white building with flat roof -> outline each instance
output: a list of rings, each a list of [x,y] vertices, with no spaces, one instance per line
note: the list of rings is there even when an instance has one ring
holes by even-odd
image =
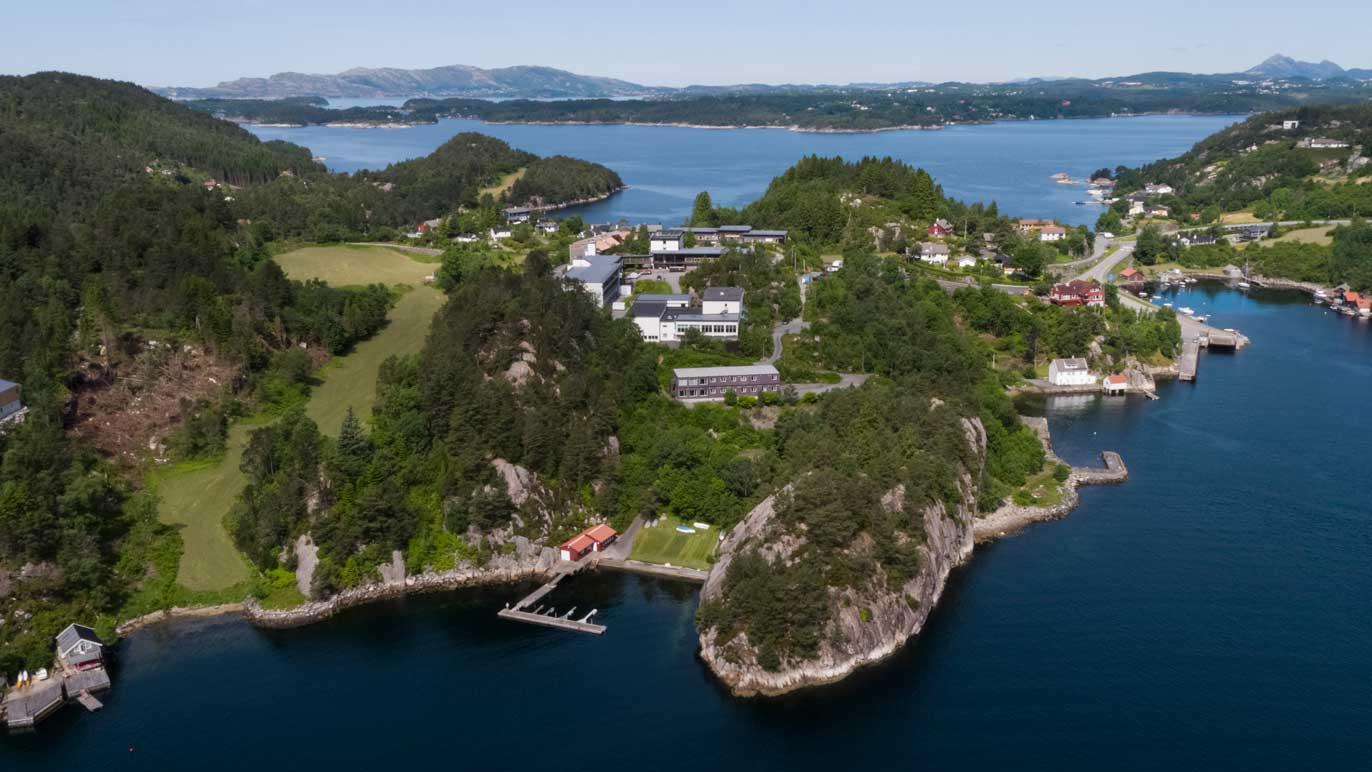
[[[570,282],[578,283],[593,299],[597,306],[603,308],[613,303],[614,299],[619,296],[622,269],[620,259],[611,255],[591,255],[571,261],[571,266],[564,277]]]

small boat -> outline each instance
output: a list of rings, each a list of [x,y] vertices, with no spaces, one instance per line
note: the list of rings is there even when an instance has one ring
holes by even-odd
[[[1142,298],[1146,298],[1150,297],[1149,293],[1145,292],[1138,292],[1138,297]]]
[[[1169,302],[1167,302],[1162,305],[1167,308],[1171,308],[1173,307],[1173,303]]]
[[[1246,281],[1239,281],[1236,286],[1240,289],[1247,289],[1251,288],[1251,284]]]
[[[1193,316],[1195,312],[1193,308],[1187,307],[1182,307],[1178,310],[1182,313],[1188,316]]]
[[[1193,318],[1198,322],[1203,323],[1208,321],[1209,317],[1208,315],[1197,315]]]
[[[695,529],[685,525],[679,525],[674,529],[678,532],[685,534],[694,534],[697,532]]]
[[[45,668],[41,668],[34,673],[37,680],[42,681],[48,680],[49,676],[49,671]]]
[[[690,525],[696,529],[701,530],[709,530],[710,526],[709,524],[701,522],[694,522]]]

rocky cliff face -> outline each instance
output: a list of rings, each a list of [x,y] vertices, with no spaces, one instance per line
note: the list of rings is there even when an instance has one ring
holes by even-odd
[[[714,673],[738,696],[774,695],[842,679],[860,667],[888,657],[919,632],[940,597],[951,570],[972,555],[975,506],[980,469],[965,470],[960,479],[961,503],[951,512],[940,503],[923,509],[925,540],[920,550],[920,569],[900,588],[892,588],[879,576],[864,587],[830,591],[830,615],[817,656],[800,661],[784,661],[779,669],[766,669],[759,664],[757,654],[744,633],[724,642],[714,628],[700,631],[701,656]],[[755,508],[725,540],[702,593],[702,603],[718,597],[726,591],[726,576],[736,555],[755,547],[769,562],[784,561],[795,550],[794,535],[783,535],[774,525],[777,503],[771,496]],[[977,459],[985,458],[986,436],[979,420],[964,421],[968,442],[976,449]],[[903,505],[904,491],[898,487],[888,493],[881,504],[892,512]]]

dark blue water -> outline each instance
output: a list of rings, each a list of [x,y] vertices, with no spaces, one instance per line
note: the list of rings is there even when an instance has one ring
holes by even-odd
[[[308,146],[334,170],[350,172],[427,154],[459,131],[478,131],[504,139],[516,147],[542,155],[565,154],[605,164],[619,173],[630,189],[605,201],[576,211],[588,221],[680,224],[689,214],[695,194],[707,189],[717,205],[742,206],[761,196],[769,182],[807,153],[856,159],[867,155],[896,157],[929,170],[951,196],[968,201],[997,202],[1003,212],[1023,217],[1047,217],[1074,224],[1094,224],[1101,207],[1073,204],[1086,198],[1083,187],[1058,185],[1049,176],[1063,171],[1081,179],[1101,167],[1138,164],[1179,154],[1204,137],[1239,119],[1235,117],[1150,116],[1134,118],[1016,122],[954,127],[938,131],[895,131],[859,134],[816,134],[774,129],[697,129],[665,127],[500,125],[454,120],[403,129],[353,129],[316,126],[294,129],[252,127],[263,139],[282,139]]]
[[[558,604],[600,607],[610,631],[602,637],[558,633],[497,620],[493,615],[517,588],[447,594],[357,610],[324,625],[271,633],[226,620],[175,623],[139,632],[121,646],[121,669],[104,713],[90,717],[70,709],[32,736],[0,739],[0,769],[196,770],[411,768],[558,770],[594,759],[661,770],[852,769],[1364,769],[1372,749],[1372,603],[1372,511],[1367,498],[1368,457],[1372,457],[1372,331],[1367,323],[1330,315],[1292,293],[1246,297],[1230,291],[1189,290],[1174,298],[1252,336],[1254,344],[1239,354],[1203,353],[1198,383],[1162,385],[1160,401],[1100,399],[1053,403],[1048,409],[1059,452],[1074,463],[1091,463],[1102,448],[1122,451],[1133,476],[1123,487],[1086,489],[1076,513],[979,549],[970,564],[957,572],[924,634],[895,658],[841,684],[775,702],[729,699],[695,658],[693,589],[617,575],[580,576],[557,591]]]

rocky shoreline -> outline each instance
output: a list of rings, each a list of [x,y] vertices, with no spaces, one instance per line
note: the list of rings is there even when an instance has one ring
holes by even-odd
[[[520,546],[515,555],[497,557],[486,567],[463,567],[447,571],[419,573],[350,588],[326,600],[312,601],[287,609],[266,609],[253,597],[238,603],[201,607],[178,607],[149,613],[120,623],[115,630],[120,637],[125,637],[145,627],[177,619],[240,614],[252,625],[271,629],[283,629],[303,626],[326,620],[343,611],[370,603],[403,597],[408,595],[544,579],[548,577],[556,558],[553,549],[526,542]]]
[[[1062,502],[1049,506],[1030,506],[1008,503],[975,521],[973,531],[976,543],[984,543],[1015,533],[1033,524],[1062,518],[1075,509],[1081,499],[1077,489],[1083,485],[1120,484],[1128,480],[1128,469],[1117,453],[1106,451],[1102,453],[1104,469],[1073,467],[1066,481],[1062,482]],[[1047,461],[1054,463],[1065,463],[1054,452],[1046,418],[1021,416],[1021,422],[1035,430],[1044,445]]]

